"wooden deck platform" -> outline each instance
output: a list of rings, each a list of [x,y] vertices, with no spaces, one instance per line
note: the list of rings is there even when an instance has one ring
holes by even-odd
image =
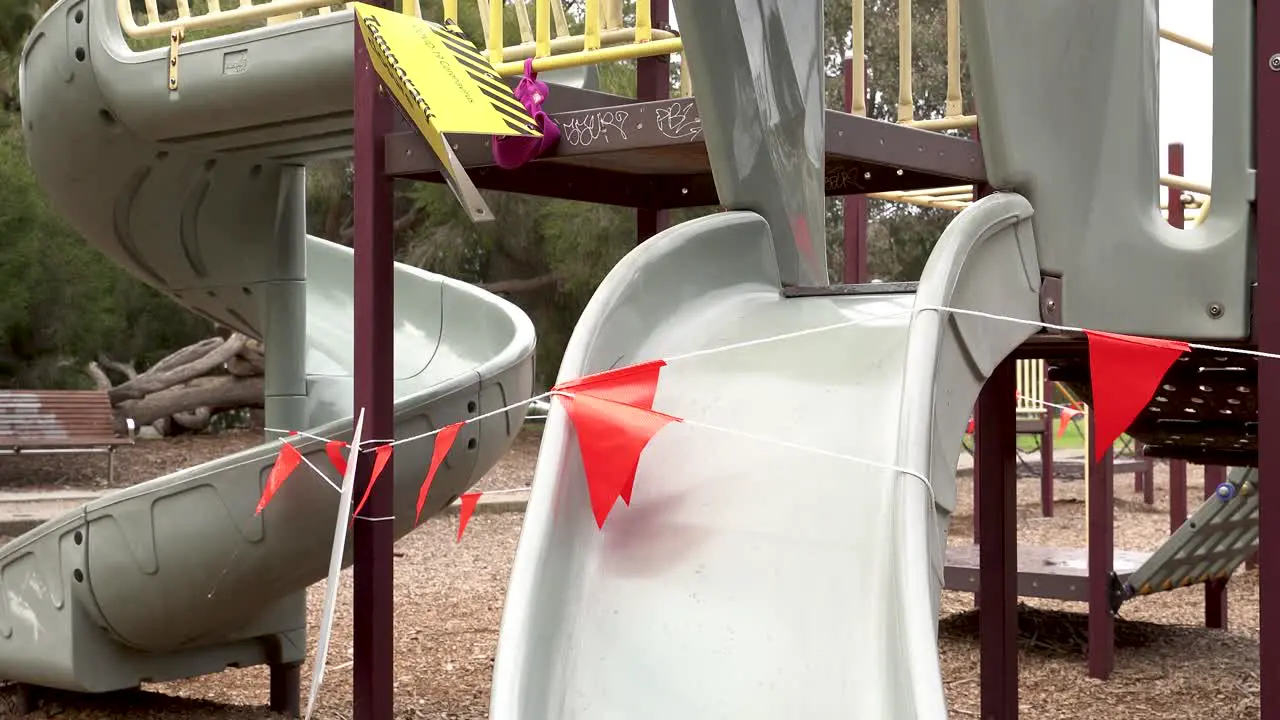
[[[1087,550],[1083,548],[1065,548],[1038,546],[1018,546],[1018,596],[1086,602],[1089,598]],[[979,547],[975,545],[947,547],[943,586],[950,590],[976,592],[979,585]],[[1150,557],[1152,553],[1117,550],[1114,554],[1113,569],[1121,585]]]
[[[555,86],[544,106],[563,132],[555,151],[516,170],[503,170],[493,163],[490,136],[450,135],[454,150],[477,188],[638,208],[665,209],[715,205],[719,202],[705,146],[700,116],[693,97],[644,102],[598,92]],[[836,196],[925,188],[980,182],[985,179],[984,161],[979,143],[962,138],[829,110],[826,119],[826,195]],[[439,183],[444,181],[435,158],[419,134],[406,128],[386,136],[386,171],[394,177]]]

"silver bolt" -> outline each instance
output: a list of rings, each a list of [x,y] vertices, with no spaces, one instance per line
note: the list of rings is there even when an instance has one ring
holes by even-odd
[[[1211,318],[1218,319],[1224,314],[1224,308],[1220,303],[1210,303],[1207,309],[1208,314]]]
[[[1269,68],[1273,71],[1280,72],[1280,52],[1272,55],[1269,59]]]
[[[1046,308],[1047,312],[1052,313],[1056,312],[1056,301],[1053,299],[1046,299]]]

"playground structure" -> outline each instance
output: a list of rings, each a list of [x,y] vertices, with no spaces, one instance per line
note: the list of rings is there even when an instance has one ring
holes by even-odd
[[[557,84],[546,107],[564,127],[625,113],[606,143],[563,143],[549,156],[512,171],[495,168],[485,138],[452,138],[476,187],[638,207],[643,244],[613,270],[584,314],[561,367],[561,380],[625,363],[863,318],[844,332],[692,363],[664,374],[659,408],[916,474],[690,431],[655,442],[639,471],[635,509],[599,533],[589,526],[571,427],[553,402],[508,599],[494,681],[492,717],[545,717],[549,707],[607,709],[633,718],[692,711],[706,698],[734,697],[738,716],[849,710],[924,718],[945,716],[934,633],[960,435],[977,399],[984,717],[1017,716],[1012,503],[1016,357],[1051,358],[1072,391],[1090,398],[1082,338],[939,309],[968,309],[1035,323],[1204,340],[1223,346],[1280,351],[1255,309],[1280,303],[1263,270],[1280,260],[1247,241],[1269,226],[1263,172],[1251,192],[1249,67],[1258,66],[1258,102],[1280,95],[1247,50],[1278,45],[1241,0],[1215,4],[1214,199],[1182,236],[1158,226],[1153,113],[1155,13],[1150,6],[974,0],[947,3],[967,37],[984,142],[936,132],[977,123],[954,103],[942,120],[914,120],[907,67],[898,124],[820,108],[821,41],[798,29],[822,27],[820,3],[763,0],[746,23],[747,4],[677,1],[682,38],[665,30],[665,2],[638,2],[636,26],[624,28],[618,2],[589,2],[585,33],[571,36],[555,1],[514,4],[524,43],[504,48],[501,2],[482,3],[487,52],[502,75],[518,74],[524,56],[545,72],[637,57],[638,99]],[[405,437],[531,396],[532,327],[514,306],[456,281],[397,265],[393,297],[385,199],[390,177],[442,182],[439,166],[417,133],[395,123],[370,71],[352,63],[352,14],[318,0],[287,0],[199,12],[179,1],[175,18],[97,0],[62,0],[40,21],[22,55],[22,100],[30,160],[54,207],[113,260],[186,306],[269,344],[267,424],[349,439],[353,407],[367,410],[366,437]],[[0,643],[0,678],[93,692],[258,663],[273,665],[273,706],[296,703],[304,587],[323,576],[323,542],[336,497],[320,484],[297,483],[260,519],[251,514],[278,443],[136,486],[41,527],[0,550],[0,579],[9,591]],[[808,242],[808,228],[823,228],[823,192],[958,206],[918,285],[827,285],[825,246]],[[357,716],[381,717],[389,698],[390,540],[410,529],[411,498],[429,454],[410,443],[392,465],[399,493],[374,491],[367,512],[395,523],[356,523],[357,630]],[[1153,406],[1130,430],[1155,456],[1262,467],[1261,395],[1280,379],[1265,361],[1193,355],[1180,365],[1230,376],[1207,391],[1243,401],[1226,422],[1180,417],[1174,433]],[[1243,493],[1198,524],[1232,536],[1201,553],[1208,532],[1184,533],[1140,568],[1158,589],[1167,578],[1221,579],[1251,551],[1260,495]],[[357,167],[356,253],[304,234],[301,163],[354,149]],[[477,480],[506,449],[524,415],[513,411],[460,435],[467,460],[443,468],[428,505],[434,513]],[[1088,556],[1090,592],[1113,603],[1110,539]],[[719,203],[732,210],[658,232],[662,209]],[[681,51],[698,95],[668,100],[667,54]],[[776,486],[779,476],[812,479],[824,503],[799,506]],[[1054,47],[1078,63],[1046,60],[1051,38],[1069,31],[1097,39],[1091,49]],[[750,492],[727,508],[699,495],[729,475]],[[663,668],[668,694],[626,682],[638,665]],[[742,614],[738,628],[773,627],[777,636],[737,635],[713,620],[731,606]],[[1264,713],[1277,692],[1263,623]],[[1078,119],[1055,143],[1043,142],[1047,117]],[[1110,499],[1110,459],[1096,464],[1098,498]],[[1001,191],[984,200],[938,189],[986,186]],[[849,571],[816,589],[811,581],[836,562]],[[770,139],[744,156],[734,133]],[[133,51],[128,41],[168,37],[169,46]],[[780,518],[821,514],[802,534]],[[680,547],[643,545],[683,529]],[[1105,637],[1111,616],[1099,612],[1090,636]],[[1099,82],[1064,84],[1064,66]],[[14,592],[34,611],[35,624],[15,611]],[[854,504],[866,514],[854,533],[846,514]],[[304,456],[322,458],[324,444],[301,442]],[[1230,483],[1248,488],[1253,471],[1236,471]],[[680,633],[681,645],[654,646],[667,633]],[[996,64],[995,47],[1024,62]],[[1140,149],[1107,154],[1104,143]],[[1110,533],[1106,509],[1096,531]]]

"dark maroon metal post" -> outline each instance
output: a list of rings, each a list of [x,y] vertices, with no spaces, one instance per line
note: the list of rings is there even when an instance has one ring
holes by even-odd
[[[1271,130],[1280,112],[1280,62],[1273,62],[1280,50],[1280,5],[1274,2],[1259,2],[1255,4],[1254,135],[1256,177],[1255,204],[1256,272],[1257,280],[1253,308],[1254,334],[1258,351],[1280,354],[1280,180],[1280,134]],[[1261,493],[1259,497],[1261,521],[1259,525],[1260,651],[1261,720],[1280,720],[1280,523],[1269,523],[1267,519],[1280,519],[1280,493]],[[1258,363],[1258,476],[1280,478],[1280,362],[1263,360]]]
[[[975,426],[975,470],[983,479],[982,493],[975,500],[975,513],[980,509],[982,539],[979,549],[979,588],[981,592],[981,606],[979,610],[981,701],[981,717],[992,719],[1017,718],[1018,712],[1017,614],[1016,468],[1015,456],[1016,382],[1015,359],[1005,358],[986,382],[978,399]]]
[[[671,86],[669,56],[663,55],[637,59],[637,101],[651,101],[669,98]],[[638,244],[664,230],[669,224],[669,213],[666,209],[643,207],[636,210],[636,231]],[[669,29],[670,7],[670,0],[658,0],[651,4],[651,25],[657,29]]]
[[[1144,479],[1143,469],[1140,468],[1134,472],[1134,493],[1143,493],[1146,486]],[[1136,458],[1141,451],[1141,442],[1134,439],[1133,445]]]
[[[1170,532],[1175,531],[1186,519],[1186,488],[1187,464],[1185,460],[1170,459],[1169,464],[1170,480],[1169,484],[1170,500]],[[1180,229],[1185,227],[1185,210],[1182,200],[1182,190],[1170,186],[1167,190],[1168,221],[1172,226]],[[1168,175],[1181,176],[1185,172],[1184,147],[1183,143],[1170,143],[1167,150]]]
[[[1052,517],[1054,513],[1054,462],[1053,458],[1055,437],[1054,432],[1054,413],[1050,412],[1050,408],[1046,405],[1042,420],[1043,420],[1041,447],[1041,470],[1040,489],[1042,517]],[[1053,402],[1053,383],[1046,378],[1043,382],[1042,398],[1048,401]]]
[[[1154,482],[1153,465],[1151,459],[1146,457],[1144,443],[1135,439],[1133,445],[1135,458],[1140,464],[1139,468],[1135,473],[1135,492],[1142,492],[1144,504],[1154,505]]]
[[[1228,608],[1227,579],[1212,579],[1205,584],[1205,626],[1208,628],[1226,630],[1228,623]],[[1227,480],[1227,468],[1219,465],[1205,466],[1204,479],[1204,498],[1208,499],[1214,495],[1218,486]]]
[[[867,237],[869,221],[868,201],[865,195],[848,195],[843,197],[843,239],[844,257],[842,275],[842,282],[852,284],[869,282]],[[845,59],[843,67],[845,81],[844,112],[851,112],[853,87],[852,59]]]
[[[358,26],[352,24],[355,33],[354,78],[354,167],[353,190],[354,226],[354,409],[365,411],[362,438],[390,438],[393,433],[393,259],[392,180],[384,173],[384,137],[392,128],[393,108],[379,90],[379,79],[372,66]],[[353,717],[357,720],[384,720],[393,716],[393,683],[393,596],[393,527],[391,522],[356,521],[354,528],[354,618]],[[394,485],[386,481],[375,485],[361,514],[368,517],[387,517],[393,514]],[[371,477],[373,454],[358,453],[355,495],[362,497]],[[394,470],[389,462],[382,475],[392,478]]]
[[[1170,533],[1174,532],[1185,522],[1187,514],[1186,490],[1187,478],[1187,463],[1183,461],[1170,461],[1169,466],[1170,479],[1169,483],[1170,491],[1170,513],[1169,517]]]
[[[1088,581],[1089,585],[1088,652],[1088,676],[1099,679],[1108,679],[1114,667],[1114,618],[1111,611],[1112,579],[1114,567],[1114,521],[1113,450],[1108,449],[1101,460],[1095,460],[1096,440],[1093,412],[1088,415],[1089,437],[1086,462],[1091,463],[1087,489],[1088,507]]]

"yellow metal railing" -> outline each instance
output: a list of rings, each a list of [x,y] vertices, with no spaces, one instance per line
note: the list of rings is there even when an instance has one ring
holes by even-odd
[[[520,75],[525,59],[534,58],[534,68],[541,71],[678,53],[682,50],[681,39],[672,32],[652,27],[652,0],[638,0],[635,9],[635,26],[625,26],[622,0],[586,0],[584,30],[579,34],[572,33],[563,0],[475,0],[486,52],[500,75]],[[349,9],[350,3],[336,3],[331,0],[270,0],[256,3],[252,0],[176,0],[176,7],[162,15],[157,0],[144,0],[144,12],[135,13],[130,0],[116,0],[118,16],[126,36],[137,39],[169,37],[176,42],[192,31],[217,30],[235,32],[264,24],[272,25],[293,22],[311,15],[322,15]],[[520,43],[507,46],[504,41],[504,25],[510,11],[519,29]],[[418,0],[400,0],[400,11],[419,18],[424,17]],[[443,19],[459,20],[459,0],[443,0]]]
[[[896,121],[901,124],[934,131],[970,129],[978,126],[978,116],[963,114],[960,0],[946,0],[946,96],[942,118],[916,118],[913,89],[912,0],[898,0],[898,89],[896,101]],[[867,91],[865,26],[866,0],[852,0],[850,68],[851,114],[865,116]],[[967,185],[898,192],[872,193],[869,198],[949,210],[962,210],[973,201],[973,187]],[[1191,193],[1184,209],[1194,211],[1187,214],[1187,219],[1193,226],[1203,221],[1209,206],[1210,186],[1181,177],[1164,175],[1158,179],[1161,185]],[[1163,28],[1159,32],[1161,38],[1210,56],[1213,50],[1211,45]]]
[[[894,191],[870,194],[870,198],[925,207],[957,211],[962,210],[974,201],[974,187],[970,184],[944,187],[906,191]],[[1164,175],[1160,177],[1160,185],[1182,190],[1184,194],[1183,204],[1188,222],[1196,218],[1198,212],[1202,214],[1209,205],[1210,187],[1178,176]],[[1166,204],[1161,203],[1161,210],[1167,210]]]

